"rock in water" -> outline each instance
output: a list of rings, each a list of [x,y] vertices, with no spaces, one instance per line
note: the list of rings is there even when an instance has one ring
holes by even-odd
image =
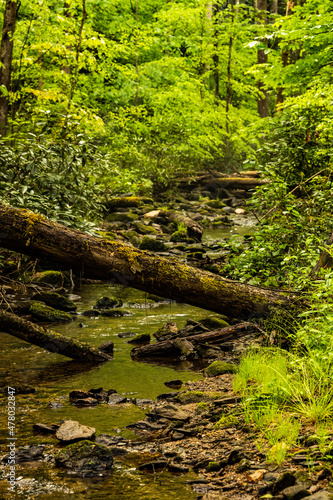
[[[57,466],[64,467],[70,471],[81,477],[91,477],[104,475],[112,468],[113,462],[113,457],[111,451],[105,446],[92,442],[88,440],[84,440],[67,446],[58,453],[55,458]]]
[[[83,440],[91,439],[95,435],[96,429],[91,427],[82,425],[78,421],[66,420],[60,427],[57,431],[56,434],[57,439],[67,442]]]

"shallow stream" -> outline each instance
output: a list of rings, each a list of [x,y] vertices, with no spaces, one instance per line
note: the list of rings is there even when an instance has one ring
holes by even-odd
[[[25,384],[33,386],[36,390],[35,394],[16,395],[16,410],[15,433],[17,447],[29,444],[58,445],[55,437],[36,435],[31,427],[38,422],[47,424],[58,423],[62,419],[78,420],[82,424],[96,427],[96,434],[108,433],[113,434],[121,433],[125,438],[138,439],[131,431],[124,429],[129,424],[145,417],[145,410],[133,404],[110,406],[103,404],[90,408],[77,408],[69,402],[68,395],[71,390],[78,389],[88,390],[94,388],[114,389],[130,398],[142,398],[155,399],[159,394],[171,391],[163,383],[175,379],[180,379],[184,382],[202,378],[202,374],[189,362],[178,363],[174,366],[158,363],[145,363],[130,360],[130,352],[134,345],[127,343],[129,339],[118,337],[119,333],[153,333],[167,321],[175,321],[180,329],[189,318],[198,320],[213,314],[201,309],[184,304],[171,302],[159,303],[155,308],[145,301],[146,293],[116,285],[100,284],[86,284],[74,292],[79,313],[91,308],[99,298],[105,296],[122,298],[124,304],[123,308],[133,315],[119,318],[98,317],[92,318],[80,316],[70,324],[51,326],[54,331],[88,342],[96,346],[107,340],[113,341],[115,345],[113,360],[97,367],[88,367],[75,361],[70,361],[58,354],[50,353],[4,333],[0,333],[0,386]],[[75,494],[77,499],[93,500],[107,498],[161,500],[172,498],[176,500],[194,499],[195,495],[185,481],[196,478],[193,474],[179,475],[167,473],[139,473],[130,458],[124,462],[116,461],[113,471],[107,478],[90,480],[73,477],[43,462],[33,466],[26,464],[18,465],[16,472],[19,486],[15,497],[7,492],[6,467],[0,466],[0,499],[13,499],[63,500]],[[6,399],[1,395],[0,437],[1,453],[7,451],[8,435],[6,412]],[[205,231],[204,242],[209,243],[230,235],[230,230],[216,229]],[[240,225],[234,227],[232,231],[240,233],[249,232],[249,223],[244,227]],[[152,445],[151,458],[155,453]]]

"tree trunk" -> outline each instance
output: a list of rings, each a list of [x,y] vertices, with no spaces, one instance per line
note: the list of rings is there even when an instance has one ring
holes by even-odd
[[[246,322],[231,326],[225,328],[186,337],[180,340],[185,340],[193,345],[204,344],[222,344],[254,332],[258,330],[255,324]],[[132,349],[131,356],[134,359],[138,359],[152,357],[177,356],[181,354],[181,347],[178,342],[181,338],[177,337],[176,338],[139,347]]]
[[[74,339],[69,338],[63,335],[52,332],[10,313],[1,310],[0,315],[0,330],[25,341],[43,348],[48,351],[60,354],[82,362],[97,363],[101,363],[110,360],[109,356],[98,349],[85,343],[82,343]]]
[[[17,10],[17,1],[6,0],[1,42],[0,53],[0,135],[6,136],[9,108],[9,101],[8,92],[10,91],[10,87],[12,63],[14,41],[13,39],[15,30]]]
[[[49,258],[53,262],[73,270],[88,278],[108,280],[112,283],[118,283],[220,313],[244,319],[268,315],[274,307],[286,307],[289,301],[285,294],[231,281],[210,273],[183,264],[175,260],[162,258],[146,251],[142,251],[120,243],[89,236],[81,232],[67,228],[24,209],[17,209],[0,205],[0,246],[8,249],[35,257]]]
[[[333,244],[333,231],[326,243],[326,246],[331,248],[323,251],[321,252],[319,260],[312,270],[311,272],[311,276],[314,280],[318,278],[318,273],[320,269],[331,269],[333,266],[332,246]]]
[[[258,88],[259,94],[257,102],[259,116],[264,118],[269,116],[269,112],[268,93],[262,81],[258,81]],[[267,0],[256,0],[256,8],[258,12],[257,17],[258,21],[256,22],[259,24],[267,24]],[[267,54],[266,54],[264,49],[259,49],[257,57],[258,57],[258,64],[267,64],[268,60]]]

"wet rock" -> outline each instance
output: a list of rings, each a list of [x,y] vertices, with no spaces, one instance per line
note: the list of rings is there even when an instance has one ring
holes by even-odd
[[[185,421],[189,420],[190,416],[187,412],[181,410],[175,405],[170,404],[166,404],[166,405],[159,407],[155,408],[155,410],[149,413],[147,413],[147,416],[150,416],[157,419],[164,418],[171,420],[176,420]]]
[[[14,390],[15,395],[24,394],[35,393],[36,391],[37,390],[33,387],[28,385],[21,384],[23,385],[17,385],[11,386],[11,389],[15,389]],[[3,386],[0,391],[1,393],[8,394],[8,386]]]
[[[227,213],[235,213],[235,209],[229,206],[226,206],[222,208],[223,211]],[[228,201],[226,200],[225,200],[226,202]]]
[[[326,489],[319,491],[307,497],[308,500],[332,500],[333,496],[333,490],[331,489]]]
[[[98,405],[98,401],[94,398],[90,397],[89,398],[81,399],[77,399],[74,404],[77,406],[83,407],[88,406],[86,407],[94,406]]]
[[[50,322],[70,322],[74,319],[70,314],[53,308],[46,305],[40,302],[34,301],[31,306],[29,310],[32,315],[34,319],[41,321]]]
[[[83,316],[88,317],[95,317],[100,316],[100,312],[97,310],[87,310],[82,313]]]
[[[144,471],[154,472],[159,471],[165,469],[167,469],[168,463],[166,460],[158,460],[160,461],[155,461],[146,463],[139,466],[137,470]]]
[[[132,339],[128,341],[128,343],[139,344],[149,344],[151,339],[150,334],[143,334],[145,333],[137,335]]]
[[[111,394],[108,398],[108,405],[115,405],[125,403],[128,401],[127,398],[118,394]]]
[[[109,395],[112,394],[116,393],[116,390],[112,389],[106,390],[101,387],[96,389],[94,388],[89,390],[89,392],[92,396],[93,397],[100,401],[107,401]]]
[[[79,399],[83,399],[91,397],[92,393],[88,391],[78,390],[74,390],[69,393],[69,400],[73,402]]]
[[[286,488],[291,487],[289,486],[294,486],[296,482],[296,479],[293,473],[287,471],[282,474],[278,476],[277,480],[273,483],[271,488],[273,493],[274,494],[278,493]]]
[[[136,334],[133,332],[120,332],[119,334],[118,332],[118,337],[121,338],[127,338],[134,337]]]
[[[66,297],[54,292],[53,293],[49,292],[39,293],[35,294],[32,298],[38,301],[44,302],[47,306],[67,312],[76,311],[77,307],[73,301]]]
[[[251,464],[250,464],[249,460],[245,459],[241,459],[241,460],[237,466],[236,468],[236,472],[241,473],[246,471],[250,469],[251,468]]]
[[[154,402],[153,400],[149,399],[140,398],[136,398],[134,402],[134,404],[140,407],[146,407],[153,404]]]
[[[167,247],[163,241],[161,240],[156,239],[150,236],[144,236],[140,244],[139,248],[142,250],[154,251],[159,252],[163,252],[167,251]]]
[[[177,379],[169,381],[168,381],[163,384],[173,389],[180,389],[183,383],[181,380]]]
[[[237,366],[234,364],[221,361],[217,360],[207,367],[204,372],[205,376],[209,377],[213,377],[227,373],[235,373],[237,370]]]
[[[180,359],[183,360],[197,358],[197,353],[193,344],[185,339],[180,338],[176,338],[174,341],[174,346],[179,349],[180,353]]]
[[[74,441],[90,439],[94,437],[96,430],[95,428],[83,425],[78,422],[79,421],[66,420],[59,428],[56,433],[56,437],[61,441],[67,442]]]
[[[189,467],[188,467],[174,463],[170,463],[168,466],[168,471],[172,473],[180,473],[185,474],[189,472]]]
[[[153,432],[158,431],[164,428],[164,426],[163,425],[155,424],[151,423],[146,420],[142,420],[134,423],[135,424],[130,424],[126,426],[126,428],[130,429],[136,432],[136,431],[140,433],[143,431],[144,432]]]
[[[114,343],[111,341],[104,341],[98,348],[98,349],[107,354],[109,354],[113,353],[114,349]]]
[[[205,359],[212,360],[218,358],[222,356],[224,352],[220,347],[216,346],[205,345],[201,344],[201,345],[196,346],[196,350],[199,356],[200,357]]]
[[[243,456],[243,448],[239,447],[235,447],[230,453],[227,460],[228,462],[228,464],[236,464],[240,462],[244,457]]]
[[[33,276],[32,281],[33,283],[44,284],[49,284],[54,286],[58,288],[63,286],[64,279],[64,275],[60,272],[58,271],[48,270],[50,271],[46,271],[38,273]]]
[[[81,477],[91,477],[104,475],[112,468],[113,462],[113,457],[111,452],[108,447],[86,440],[85,440],[78,443],[72,444],[61,450],[55,457],[56,465],[60,467],[64,467],[70,471]]]
[[[138,219],[138,215],[131,212],[124,213],[122,212],[116,212],[114,213],[108,214],[105,218],[106,223],[107,222],[121,222],[123,223],[132,222]]]
[[[122,300],[120,300],[113,298],[105,297],[101,297],[103,298],[98,299],[96,303],[93,307],[93,309],[99,309],[97,310],[104,309],[110,309],[118,307],[121,307],[123,304]]]
[[[174,440],[180,440],[184,439],[185,436],[184,433],[177,431],[176,431],[172,433],[171,438]]]
[[[178,328],[176,323],[172,322],[167,322],[152,335],[159,341],[163,341],[168,339],[178,334]]]
[[[59,427],[59,425],[53,424],[51,426],[46,424],[40,423],[35,423],[33,426],[33,430],[38,433],[43,434],[55,434]]]
[[[281,495],[282,494],[284,499],[289,500],[301,500],[302,498],[309,497],[310,493],[308,492],[306,487],[302,484],[296,484],[296,485],[288,487],[281,491]],[[307,485],[308,487],[311,485]]]
[[[187,230],[185,229],[183,230],[178,230],[172,233],[171,237],[170,238],[170,242],[176,243],[181,242],[187,242],[188,240]]]
[[[135,221],[133,224],[133,225],[135,229],[139,234],[146,235],[153,234],[157,234],[158,231],[153,227],[144,223],[139,221]]]
[[[57,401],[51,401],[48,406],[53,409],[59,409],[63,408],[64,405],[61,403]]]
[[[132,196],[122,196],[124,197],[119,197],[110,199],[106,201],[104,203],[107,209],[111,212],[115,210],[117,208],[122,208],[139,207],[142,203],[142,201],[140,197]]]
[[[213,462],[209,462],[206,468],[207,472],[212,472],[219,471],[221,468],[220,462],[212,461]]]
[[[31,462],[42,460],[44,459],[44,445],[28,445],[19,448],[15,450],[15,459],[16,463]],[[10,459],[10,453],[3,458],[2,462],[7,464]]]

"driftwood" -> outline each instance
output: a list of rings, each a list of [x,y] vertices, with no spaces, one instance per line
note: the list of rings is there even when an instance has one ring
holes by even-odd
[[[81,232],[67,228],[24,209],[16,209],[0,205],[0,246],[18,252],[38,258],[48,258],[54,265],[58,264],[62,268],[71,269],[80,275],[89,278],[108,280],[112,283],[118,283],[181,302],[183,302],[219,313],[247,320],[252,317],[267,316],[277,307],[288,307],[291,299],[283,293],[231,281],[210,273],[192,267],[175,260],[163,258],[149,252],[136,249],[120,243],[93,237]]]
[[[50,352],[57,353],[82,362],[97,363],[101,363],[110,360],[110,357],[98,349],[86,343],[82,343],[76,340],[57,333],[52,332],[19,317],[14,314],[3,311],[0,311],[0,330],[32,344],[39,346]]]
[[[222,344],[238,338],[252,333],[259,330],[255,324],[248,322],[244,322],[239,324],[221,329],[189,336],[182,339],[193,345],[204,344]],[[153,357],[174,356],[181,354],[181,345],[179,345],[179,337],[175,337],[175,339],[171,339],[135,348],[131,352],[131,358],[136,359]]]

